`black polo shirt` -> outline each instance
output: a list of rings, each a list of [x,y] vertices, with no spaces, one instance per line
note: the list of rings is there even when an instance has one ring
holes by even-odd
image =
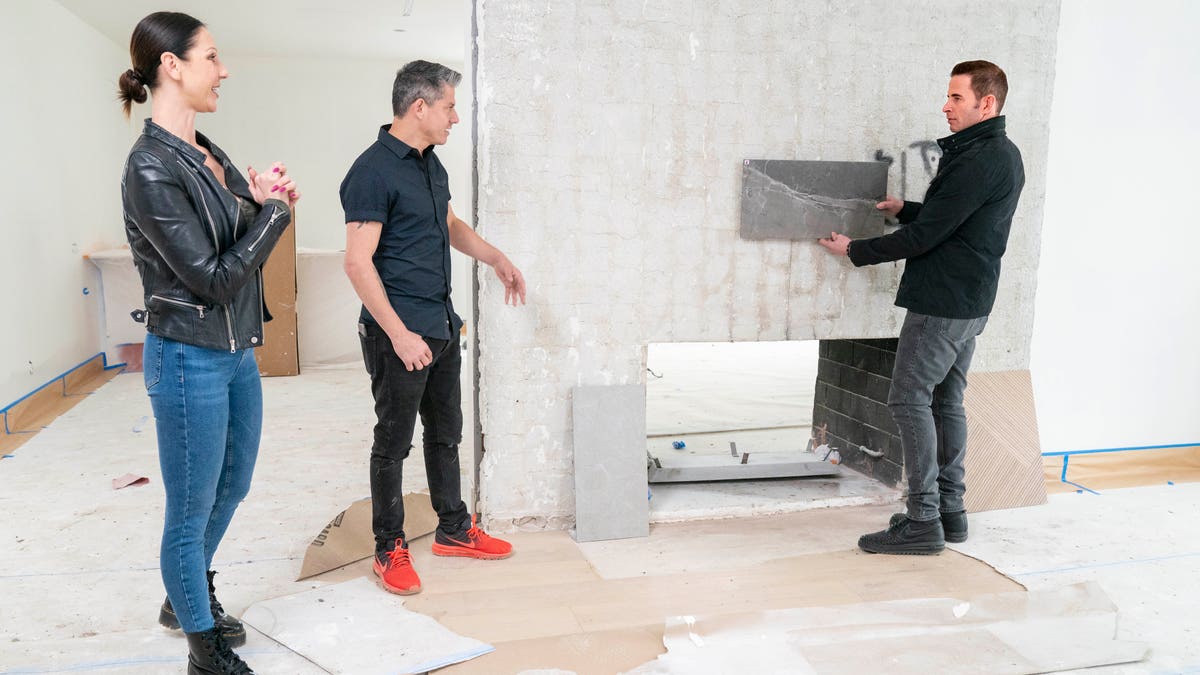
[[[451,304],[451,267],[447,220],[450,197],[447,172],[430,145],[422,154],[391,135],[387,124],[379,131],[378,140],[357,158],[341,184],[340,195],[346,222],[375,221],[382,223],[382,231],[373,261],[393,308],[409,330],[425,337],[447,339],[458,333],[462,323]],[[364,305],[360,316],[363,321],[377,324]]]

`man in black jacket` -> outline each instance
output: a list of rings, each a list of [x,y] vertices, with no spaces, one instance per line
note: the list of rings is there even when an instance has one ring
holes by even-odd
[[[903,226],[892,234],[855,241],[836,233],[819,243],[835,255],[847,255],[855,267],[907,259],[895,304],[908,310],[900,335],[888,404],[899,430],[908,482],[907,513],[894,515],[887,529],[860,537],[859,547],[871,553],[932,554],[943,550],[946,541],[961,542],[967,538],[963,460],[968,439],[963,397],[976,337],[982,332],[995,300],[1001,263],[1024,178],[1022,159],[1016,146],[1007,138],[1002,110],[1007,92],[1006,74],[988,61],[966,61],[953,67],[944,112],[953,135],[937,140],[944,153],[922,203],[904,202],[889,196],[876,207],[899,220]]]

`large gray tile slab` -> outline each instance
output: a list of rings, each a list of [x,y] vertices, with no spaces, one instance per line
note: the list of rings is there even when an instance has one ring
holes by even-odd
[[[883,162],[852,162],[746,159],[743,164],[740,235],[746,239],[773,239],[810,240],[828,236],[833,231],[855,238],[879,236],[883,233],[884,217],[874,206],[886,196],[888,165]]]
[[[638,385],[579,386],[573,389],[573,425],[576,517],[575,539],[579,542],[647,536],[649,531],[646,455],[646,408],[645,387]]]

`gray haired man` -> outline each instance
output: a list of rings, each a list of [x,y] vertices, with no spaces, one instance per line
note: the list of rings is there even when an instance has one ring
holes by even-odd
[[[433,545],[434,554],[487,559],[511,556],[512,546],[478,529],[461,496],[458,450],[462,432],[460,377],[461,357],[457,339],[462,323],[451,302],[450,246],[492,267],[505,289],[505,303],[524,304],[526,287],[522,275],[512,262],[455,215],[450,205],[448,174],[432,149],[447,142],[452,126],[458,123],[454,89],[462,75],[440,64],[413,60],[398,71],[393,87],[393,121],[379,130],[378,140],[360,155],[349,170],[340,188],[347,233],[345,271],[363,304],[358,327],[366,369],[370,377],[377,419],[370,461],[370,478],[376,551],[374,569],[386,591],[407,595],[421,591],[420,579],[413,569],[403,528],[402,464],[409,452],[418,414],[422,421],[425,464],[432,504],[440,519]]]

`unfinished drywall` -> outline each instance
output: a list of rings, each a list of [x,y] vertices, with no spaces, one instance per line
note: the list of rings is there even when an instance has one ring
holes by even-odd
[[[1066,0],[1063,5],[1051,130],[1044,241],[1031,360],[1043,450],[1060,451],[1200,442],[1200,348],[1200,279],[1194,258],[1200,242],[1191,196],[1195,191],[1195,162],[1200,153],[1200,132],[1190,112],[1200,103],[1200,45],[1194,37],[1200,22],[1200,4],[1184,0],[1132,4],[1115,0]]]
[[[1024,153],[1028,180],[1014,226],[996,308],[975,360],[980,371],[1027,368],[1040,229],[1058,1],[1005,1],[948,8],[941,2],[826,2],[764,3],[748,0],[721,3],[477,1],[479,228],[521,266],[530,285],[530,306],[518,312],[501,309],[502,289],[488,276],[481,276],[481,412],[486,450],[480,475],[485,510],[495,526],[558,527],[569,525],[573,513],[569,393],[572,386],[641,383],[647,342],[893,337],[903,316],[892,305],[900,264],[857,270],[808,242],[752,242],[738,239],[738,198],[743,158],[851,161],[892,158],[891,190],[918,199],[932,169],[927,142],[949,134],[940,111],[950,68],[961,59],[986,58],[1004,66],[1012,86],[1005,110],[1010,135]]]
[[[82,258],[86,252],[122,242],[119,178],[131,136],[115,98],[117,77],[128,65],[126,52],[56,3],[43,0],[11,0],[0,9],[0,76],[7,92],[0,108],[0,129],[5,130],[4,161],[0,166],[0,290],[3,294],[3,318],[0,331],[0,408],[8,404],[100,351],[100,295],[96,270]]]

